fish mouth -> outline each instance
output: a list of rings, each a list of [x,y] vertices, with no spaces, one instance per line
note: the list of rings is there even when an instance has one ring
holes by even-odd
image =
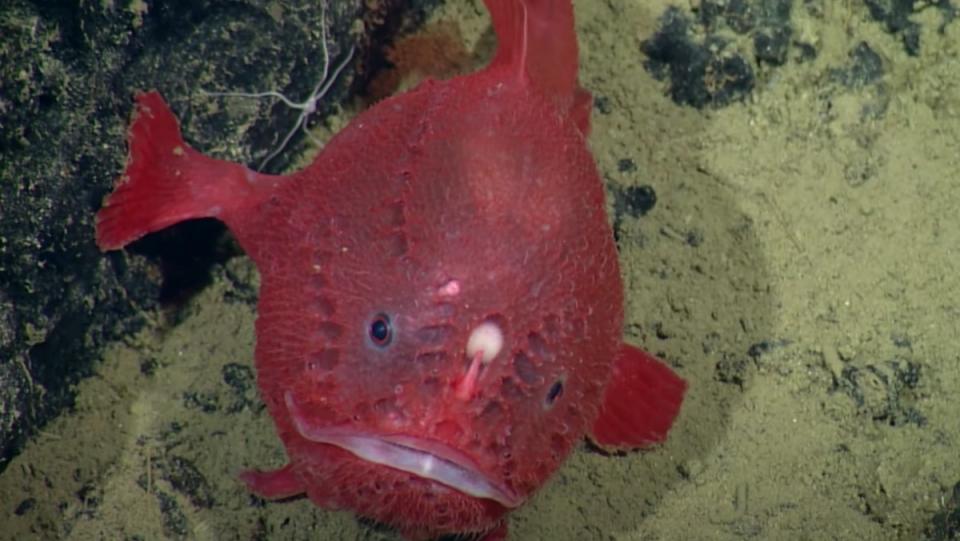
[[[504,484],[495,481],[483,473],[475,461],[460,451],[435,440],[400,434],[378,434],[342,427],[319,427],[311,425],[288,391],[284,396],[286,405],[298,433],[309,441],[332,445],[347,451],[363,460],[413,474],[449,487],[472,497],[493,500],[508,508],[518,507],[522,502],[522,498]]]

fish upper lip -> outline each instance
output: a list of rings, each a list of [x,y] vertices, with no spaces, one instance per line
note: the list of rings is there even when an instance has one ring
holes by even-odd
[[[364,460],[410,473],[455,489],[469,496],[493,500],[508,508],[518,507],[522,502],[522,498],[504,484],[496,482],[483,472],[475,461],[462,452],[436,440],[401,434],[380,434],[343,427],[318,427],[309,425],[289,391],[284,396],[286,405],[298,433],[307,440],[337,446]]]

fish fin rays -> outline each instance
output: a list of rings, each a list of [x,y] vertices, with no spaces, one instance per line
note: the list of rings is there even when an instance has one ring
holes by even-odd
[[[615,362],[610,382],[606,389],[600,413],[592,428],[590,439],[606,450],[617,450],[641,448],[663,441],[679,412],[687,385],[671,368],[652,355],[630,345],[623,344]]]

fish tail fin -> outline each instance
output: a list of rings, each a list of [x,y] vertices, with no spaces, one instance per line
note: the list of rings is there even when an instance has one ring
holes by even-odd
[[[512,66],[536,88],[557,104],[563,111],[567,111],[585,134],[589,128],[589,106],[584,110],[584,104],[591,104],[590,94],[578,86],[578,47],[574,24],[572,0],[484,0],[489,11],[498,40],[498,50],[491,66]]]
[[[118,249],[147,234],[188,219],[214,217],[230,225],[231,218],[252,200],[262,196],[267,175],[259,175],[240,165],[205,156],[187,145],[182,138],[177,120],[158,92],[137,94],[137,110],[128,134],[129,154],[126,168],[113,193],[107,197],[96,217],[96,243],[102,251]]]
[[[680,409],[686,389],[686,382],[677,375],[664,363],[652,355],[624,343],[614,364],[613,374],[606,389],[600,414],[593,425],[590,438],[602,448],[614,450],[641,448],[664,440]]]

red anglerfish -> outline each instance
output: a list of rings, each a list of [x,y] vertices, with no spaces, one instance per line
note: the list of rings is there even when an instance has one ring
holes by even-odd
[[[224,221],[261,273],[255,356],[259,388],[290,461],[277,471],[244,473],[242,478],[253,491],[269,499],[303,494],[323,508],[344,508],[393,526],[411,540],[470,531],[490,541],[506,538],[506,513],[524,503],[557,469],[584,435],[606,449],[637,448],[664,438],[680,408],[686,384],[658,359],[622,342],[623,294],[616,249],[606,214],[603,187],[586,142],[592,97],[577,85],[577,46],[570,0],[486,0],[500,46],[486,69],[447,81],[427,81],[360,114],[325,146],[308,168],[279,177],[204,156],[183,142],[177,121],[157,92],[141,94],[129,136],[130,154],[125,173],[97,216],[96,242],[104,250],[117,249],[146,234],[191,218],[212,217]]]

